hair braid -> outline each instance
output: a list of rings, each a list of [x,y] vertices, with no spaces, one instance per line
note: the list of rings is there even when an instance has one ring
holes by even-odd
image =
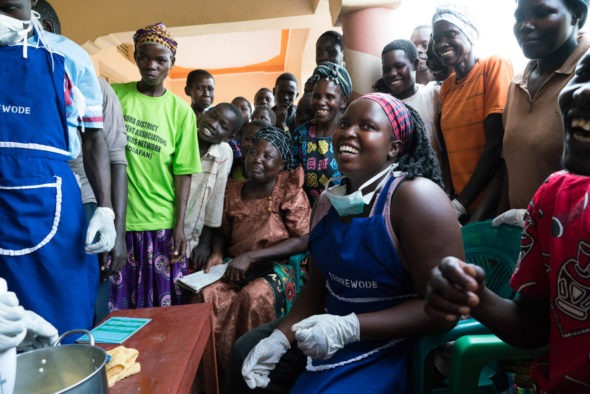
[[[412,136],[412,140],[408,152],[404,152],[399,161],[399,170],[403,171],[407,173],[407,179],[412,179],[418,176],[427,178],[438,184],[442,188],[444,187],[439,164],[430,144],[424,124],[420,116],[416,110],[407,104],[406,106],[411,114],[412,121],[414,124],[414,132]]]

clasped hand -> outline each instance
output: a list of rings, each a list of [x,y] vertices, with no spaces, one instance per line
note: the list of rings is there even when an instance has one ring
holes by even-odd
[[[471,314],[471,309],[479,304],[481,294],[485,287],[485,274],[482,268],[471,264],[468,264],[454,257],[446,257],[431,272],[426,291],[426,296],[425,311],[433,317],[441,318],[451,321],[457,321],[461,315],[466,315]]]

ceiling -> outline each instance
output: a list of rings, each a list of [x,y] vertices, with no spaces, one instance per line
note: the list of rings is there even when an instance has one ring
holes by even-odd
[[[186,32],[190,33],[192,26],[196,26],[292,17],[310,16],[314,14],[320,0],[207,0],[110,0],[90,1],[50,0],[61,19],[63,33],[75,41],[81,43],[115,32],[134,31],[138,28],[159,21],[164,23],[170,27],[185,27]]]
[[[113,83],[138,79],[139,75],[133,61],[133,49],[132,34],[139,28],[159,21],[166,24],[179,44],[174,68],[170,72],[167,87],[188,100],[183,91],[187,73],[194,68],[205,68],[216,77],[216,102],[227,101],[239,94],[251,98],[260,86],[272,87],[277,75],[286,71],[294,73],[300,80],[308,77],[315,66],[315,41],[322,32],[334,29],[330,13],[328,0],[167,0],[112,0],[90,1],[50,0],[61,20],[62,33],[82,45],[92,55],[98,74]]]

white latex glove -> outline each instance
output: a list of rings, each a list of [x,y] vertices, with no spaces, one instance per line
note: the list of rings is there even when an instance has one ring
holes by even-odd
[[[269,375],[285,352],[290,349],[290,343],[283,333],[279,330],[275,329],[270,336],[260,341],[250,352],[246,358],[242,366],[242,374],[246,383],[251,390],[257,387],[266,388],[270,382]]]
[[[86,236],[86,245],[85,249],[87,254],[94,254],[108,252],[114,247],[116,235],[116,232],[114,223],[115,215],[112,209],[107,207],[98,207],[92,217],[89,223]],[[93,244],[93,242],[98,233],[99,235],[99,240]]]
[[[293,325],[292,328],[300,350],[308,356],[314,359],[328,359],[346,344],[360,340],[360,325],[357,317],[354,313],[344,316],[340,316],[328,314],[315,315],[305,319]]]
[[[492,224],[494,227],[498,227],[503,224],[506,224],[521,227],[519,228],[524,228],[524,216],[526,212],[526,209],[511,209],[499,215],[492,220]]]
[[[56,343],[59,337],[57,329],[51,324],[34,312],[29,310],[24,310],[23,320],[22,320],[26,328],[26,336],[18,346],[17,349],[20,352],[24,352],[50,346]]]
[[[7,286],[6,281],[2,278],[0,278],[0,353],[17,346],[26,335],[26,328],[22,321],[24,310],[19,304],[18,298],[16,297],[15,293],[7,291]]]
[[[451,201],[452,205],[452,206],[456,214],[457,219],[458,219],[463,215],[467,214],[468,213],[466,209],[457,199],[454,199]]]

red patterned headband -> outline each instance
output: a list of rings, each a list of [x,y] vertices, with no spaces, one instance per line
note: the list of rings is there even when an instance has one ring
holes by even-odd
[[[411,141],[414,130],[414,125],[411,118],[411,114],[407,107],[399,100],[388,94],[380,93],[370,93],[359,98],[376,102],[383,110],[390,122],[393,130],[394,138],[402,142],[401,154],[405,151],[407,146]]]

